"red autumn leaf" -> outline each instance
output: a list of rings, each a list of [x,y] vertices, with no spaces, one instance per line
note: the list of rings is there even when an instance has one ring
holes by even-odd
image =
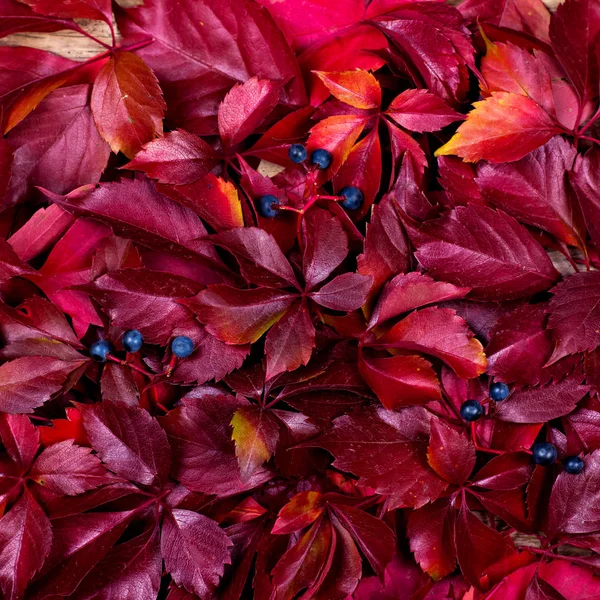
[[[442,477],[452,483],[460,485],[469,477],[475,465],[476,456],[474,444],[463,434],[443,424],[436,419],[432,419],[431,426],[431,435],[428,450],[428,461],[431,467]]]
[[[384,287],[371,317],[369,329],[388,320],[426,305],[464,297],[468,292],[470,288],[461,288],[448,283],[438,282],[428,276],[415,272],[397,275]]]
[[[554,351],[547,363],[553,363],[566,356],[577,352],[594,350],[600,343],[599,323],[600,313],[599,297],[600,289],[600,275],[596,272],[587,272],[573,275],[560,283],[552,289],[553,297],[550,301],[548,327],[552,330],[555,343]]]
[[[39,428],[40,441],[42,445],[46,446],[67,440],[73,440],[73,442],[82,445],[89,445],[82,421],[82,416],[78,409],[68,406],[65,410],[67,419],[56,419],[52,421],[52,426]]]
[[[47,447],[36,460],[28,474],[29,478],[48,489],[58,494],[70,495],[76,495],[103,485],[114,483],[115,479],[104,467],[97,456],[90,454],[90,449],[73,445],[71,439]]]
[[[229,0],[216,6],[208,2],[191,2],[187,0],[182,8],[189,16],[183,36],[180,15],[158,0],[145,3],[144,10],[131,9],[117,13],[117,24],[126,41],[153,38],[155,43],[137,52],[159,79],[176,126],[203,135],[216,133],[218,105],[235,82],[244,82],[254,76],[286,86],[281,94],[281,102],[297,106],[305,100],[298,66],[282,32],[276,27],[270,15],[253,2]]]
[[[306,491],[296,495],[279,511],[277,520],[272,529],[273,534],[281,535],[293,533],[302,529],[315,522],[323,512],[326,506],[323,495],[315,491]]]
[[[409,130],[420,132],[436,131],[464,117],[452,109],[439,97],[423,89],[411,89],[403,92],[393,100],[384,114],[388,115],[399,125]]]
[[[239,290],[225,285],[214,285],[203,291],[198,297],[187,300],[181,301],[195,312],[200,320],[205,323],[208,331],[219,339],[234,344],[244,344],[254,342],[260,338],[270,327],[280,319],[293,304],[293,296],[286,292],[268,288],[260,288],[245,290]]]
[[[550,14],[546,6],[539,0],[502,0],[498,2],[487,0],[467,0],[459,5],[459,9],[465,18],[475,21],[477,19],[490,24],[522,32],[548,42],[548,30],[550,22]]]
[[[241,406],[236,411],[231,421],[232,429],[232,438],[235,443],[241,478],[245,481],[262,465],[270,459],[274,452],[279,436],[279,426],[274,416],[268,411],[256,406]]]
[[[224,569],[224,565],[229,563],[231,541],[217,523],[202,515],[185,509],[169,509],[164,515],[161,540],[161,550],[166,568],[176,583],[201,596],[210,594],[219,581]]]
[[[200,138],[184,130],[175,130],[148,142],[124,168],[141,171],[163,184],[180,185],[190,184],[202,178],[215,168],[220,162],[217,152],[208,144]]]
[[[302,365],[306,365],[310,359],[315,342],[315,331],[306,301],[301,301],[293,304],[276,324],[269,330],[265,342],[265,351],[267,358],[266,380],[270,379],[288,370],[293,370]]]
[[[0,239],[0,282],[2,282],[16,276],[24,276],[32,274],[36,272],[23,262],[22,262],[13,250],[9,243],[4,240]]]
[[[132,370],[126,366],[116,363],[110,362],[105,365],[102,372],[100,385],[103,400],[118,402],[122,402],[131,406],[135,406],[139,404],[139,391],[135,382]]]
[[[357,260],[360,273],[373,276],[373,290],[378,291],[385,281],[398,272],[402,273],[408,270],[408,252],[406,236],[394,207],[392,197],[386,196],[380,203],[374,206],[364,245],[364,253],[360,255]]]
[[[83,358],[79,360],[65,361],[50,357],[38,356],[25,356],[0,365],[0,408],[2,412],[13,413],[28,413],[49,400],[52,395],[60,391],[67,378],[86,362]]]
[[[44,15],[52,16],[69,19],[99,19],[111,24],[112,14],[110,0],[18,0],[21,2],[28,5],[37,13]]]
[[[209,173],[199,180],[187,185],[170,186],[166,185],[157,185],[158,191],[193,211],[217,231],[244,226],[244,220],[240,196],[236,187],[231,183]]]
[[[566,472],[560,473],[554,482],[549,500],[549,522],[550,530],[554,533],[576,534],[597,531],[600,525],[599,515],[600,491],[600,480],[598,476],[600,453],[598,449],[589,455],[584,457],[585,465],[583,472],[577,478]]]
[[[193,391],[184,401],[182,405],[175,408],[165,417],[161,418],[161,423],[169,438],[173,453],[173,475],[190,490],[206,493],[226,496],[234,494],[264,482],[271,477],[265,469],[258,468],[248,482],[242,482],[232,435],[231,421],[237,409],[247,403],[219,393],[195,396]],[[205,468],[208,463],[214,466],[210,469]]]
[[[592,49],[600,32],[600,10],[597,4],[592,0],[583,0],[579,2],[570,2],[557,9],[550,21],[549,35],[553,50],[571,82],[576,89],[582,105],[589,99],[597,96],[598,84],[598,58]],[[580,29],[574,27],[574,23],[580,23],[584,26]]]
[[[334,185],[339,191],[348,186],[359,187],[365,199],[359,211],[354,211],[354,218],[358,220],[364,216],[374,200],[379,190],[382,171],[382,157],[380,136],[377,128],[373,128],[368,134],[353,147],[344,163],[333,179]]]
[[[322,286],[319,290],[310,294],[310,298],[323,307],[338,311],[348,312],[360,308],[363,304],[371,288],[373,277],[356,273],[345,273],[338,276],[331,281]]]
[[[576,193],[584,218],[587,229],[596,247],[600,245],[600,207],[600,197],[598,193],[598,173],[600,173],[600,153],[592,148],[586,154],[577,156],[573,170],[571,174],[571,182]]]
[[[47,193],[52,201],[71,213],[96,220],[111,227],[115,233],[124,237],[135,239],[136,243],[154,250],[163,251],[201,261],[208,259],[212,264],[220,262],[213,248],[197,239],[206,236],[206,231],[194,213],[158,193],[148,180],[101,184],[98,188],[83,187],[65,196]],[[131,211],[133,204],[137,210]]]
[[[486,95],[492,92],[509,92],[526,96],[541,106],[550,115],[556,115],[556,109],[553,88],[552,73],[550,69],[549,57],[536,50],[533,54],[526,49],[511,43],[493,43],[486,39],[486,54],[481,63],[481,71],[485,81],[485,87],[483,91]]]
[[[71,594],[86,575],[108,552],[124,531],[134,515],[134,511],[123,511],[119,512],[91,512],[52,519],[52,546],[41,573],[34,587],[34,593],[40,596],[57,594],[61,596],[67,596]]]
[[[35,573],[40,570],[49,553],[52,541],[53,531],[49,520],[40,506],[29,491],[25,490],[18,502],[0,520],[0,586],[6,598],[11,600],[23,597],[26,586]]]
[[[104,65],[96,77],[91,96],[91,108],[99,133],[109,144],[114,153],[123,152],[129,159],[133,157],[145,143],[162,134],[163,129],[162,120],[166,106],[162,96],[162,92],[153,72],[138,56],[127,52],[118,52]]]
[[[160,552],[159,527],[151,526],[134,538],[114,546],[107,554],[87,575],[81,583],[72,597],[81,600],[96,595],[108,598],[121,595],[131,595],[138,594],[149,598],[157,596],[160,584],[160,577],[162,566],[162,558]]]
[[[557,591],[556,589],[539,577],[539,574],[536,574],[529,585],[526,591],[525,600],[564,600],[564,596]]]
[[[467,508],[464,500],[456,520],[455,539],[458,563],[466,579],[475,587],[480,587],[480,578],[487,568],[510,553],[512,545],[508,538],[486,525]]]
[[[378,346],[388,348],[395,348],[413,351],[418,351],[438,357],[451,367],[459,377],[468,379],[479,375],[484,372],[487,365],[487,361],[480,342],[471,333],[465,321],[461,318],[451,309],[432,307],[413,312],[393,327],[374,343]]]
[[[114,326],[124,330],[137,328],[149,343],[167,344],[176,328],[194,327],[195,320],[191,312],[176,299],[190,297],[198,292],[200,286],[190,280],[165,273],[154,272],[143,269],[123,269],[104,275],[95,281],[93,285],[82,288],[91,294],[102,306]]]
[[[0,36],[3,37],[16,33],[23,32],[53,32],[62,29],[76,28],[74,23],[71,21],[49,17],[35,13],[30,8],[15,0],[2,0],[0,14]]]
[[[169,471],[171,452],[165,433],[154,419],[142,408],[129,406],[123,403],[104,402],[96,405],[80,405],[79,409],[82,413],[84,426],[92,447],[107,466],[117,474],[127,479],[147,485],[166,480]]]
[[[362,377],[375,393],[383,405],[389,409],[395,409],[409,405],[422,404],[441,399],[441,394],[439,382],[431,363],[419,356],[372,357],[361,352],[359,359],[358,368]]]
[[[6,200],[10,205],[22,201],[27,194],[32,192],[34,186],[40,186],[59,194],[65,193],[81,185],[97,183],[107,165],[109,149],[100,137],[93,120],[88,101],[89,85],[77,85],[53,91],[43,100],[34,112],[11,131],[7,139],[14,153],[11,178]]]
[[[73,222],[74,217],[56,205],[51,205],[46,208],[42,208],[35,212],[31,219],[8,239],[8,242],[19,257],[24,261],[28,261],[50,248]]]
[[[431,576],[434,580],[438,580],[452,572],[456,566],[456,549],[454,544],[453,533],[454,512],[446,500],[442,499],[411,512],[408,522],[408,529],[407,533],[410,541],[410,548],[423,571]]]
[[[475,109],[468,114],[467,118],[450,141],[436,151],[436,156],[455,154],[470,162],[476,162],[483,159],[494,163],[515,161],[549,141],[553,136],[561,131],[554,121],[541,107],[528,97],[506,92],[494,92],[490,97],[482,101],[474,103]]]
[[[562,138],[556,136],[546,144],[519,161],[502,165],[483,163],[478,166],[477,183],[481,190],[485,200],[524,223],[538,227],[554,235],[568,244],[584,247],[583,233],[584,229],[582,218],[567,181],[566,174],[571,168],[576,154],[574,147]]]
[[[471,294],[482,299],[510,299],[525,296],[547,288],[555,281],[558,275],[544,249],[523,226],[506,214],[483,207],[470,206],[457,208],[436,221],[429,221],[417,228],[409,228],[410,238],[417,248],[416,257],[434,278],[473,288]]]
[[[544,366],[552,352],[552,340],[550,331],[545,328],[548,310],[547,306],[539,304],[520,307],[500,318],[490,333],[490,340],[486,350],[488,358],[488,373],[500,381],[520,384],[535,385],[546,379]]]
[[[388,413],[383,409],[358,412],[337,418],[331,431],[316,439],[305,444],[324,448],[335,456],[334,466],[359,476],[364,485],[374,488],[377,492],[388,496],[390,507],[409,506],[418,508],[428,502],[435,500],[444,490],[448,484],[430,469],[426,461],[427,427],[422,421],[407,428],[409,415],[413,415],[418,419],[423,413],[409,412],[416,409],[409,409],[399,413]],[[373,470],[371,465],[377,465],[377,469]]]
[[[539,423],[551,420],[567,414],[574,410],[575,406],[589,391],[589,386],[581,385],[582,377],[573,376],[558,383],[543,386],[530,388],[526,387],[515,390],[508,399],[499,404],[498,411],[498,418],[508,421],[520,423]]]
[[[489,489],[504,490],[515,489],[524,485],[529,482],[534,468],[529,455],[523,452],[510,452],[495,457],[479,470],[473,480],[474,485]]]
[[[0,87],[0,104],[5,112],[3,116],[3,131],[6,133],[21,122],[51,92],[62,85],[77,73],[80,64],[57,55],[32,48],[1,47],[0,51],[2,80]],[[41,17],[30,11],[24,6],[12,0],[5,0],[5,4],[10,3],[10,7],[3,5],[0,18],[0,34],[8,34],[24,30],[34,31],[37,29],[49,31],[70,27],[69,22]],[[26,70],[16,68],[26,60],[30,68]],[[15,28],[10,27],[11,22]],[[5,33],[7,25],[9,30]]]
[[[303,257],[303,272],[306,289],[310,290],[328,278],[331,274],[342,262],[348,253],[348,238],[340,222],[327,211],[321,210],[311,210],[306,216],[302,223],[303,227],[304,250]]]
[[[218,128],[226,150],[230,149],[242,141],[262,124],[276,105],[279,95],[279,86],[272,81],[259,79],[254,77],[241,84],[236,84],[227,94],[219,107],[218,114]]]
[[[12,461],[16,463],[21,469],[23,473],[28,470],[32,463],[39,447],[40,441],[40,436],[38,431],[31,422],[25,415],[20,415],[0,414],[0,438],[5,449]]]

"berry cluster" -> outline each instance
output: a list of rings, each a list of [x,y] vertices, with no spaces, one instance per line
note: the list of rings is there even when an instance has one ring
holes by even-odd
[[[107,340],[100,340],[91,344],[90,349],[90,356],[98,362],[104,363],[111,358],[111,353],[114,349],[113,345]],[[194,349],[193,341],[187,336],[176,336],[171,343],[171,350],[174,356],[181,358],[186,358],[190,356]],[[123,334],[121,339],[124,350],[128,353],[133,353],[137,352],[142,348],[143,342],[143,335],[137,330],[128,330]]]
[[[536,442],[531,449],[531,453],[534,464],[542,466],[549,466],[555,463],[558,456],[558,452],[556,446],[549,442]],[[467,400],[460,406],[460,415],[466,422],[473,423],[481,418],[484,414],[484,408],[483,404],[476,400]],[[500,402],[508,398],[510,394],[510,388],[506,383],[500,382],[495,382],[490,386],[489,393],[489,398],[495,402]],[[572,474],[578,474],[582,472],[584,467],[584,462],[579,456],[567,456],[564,460],[564,468],[567,473]]]
[[[349,211],[356,211],[362,206],[364,199],[363,195],[360,189],[354,186],[345,186],[339,192],[338,197],[327,197],[327,199],[332,199],[339,202],[342,207]],[[261,217],[268,218],[274,218],[279,212],[281,208],[279,199],[271,194],[267,194],[259,198],[256,203],[256,208]],[[320,148],[313,151],[310,156],[310,164],[315,168],[319,170],[325,170],[331,165],[332,159],[331,153],[324,149]],[[288,155],[291,161],[296,164],[302,164],[308,159],[308,153],[306,147],[301,144],[294,144],[289,147]],[[314,200],[326,197],[317,195]]]

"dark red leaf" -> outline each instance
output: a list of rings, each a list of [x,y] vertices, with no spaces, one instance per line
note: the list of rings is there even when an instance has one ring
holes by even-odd
[[[437,498],[449,485],[430,469],[426,462],[427,426],[420,419],[422,409],[408,409],[399,413],[387,412],[386,408],[378,410],[357,412],[337,418],[331,431],[305,445],[323,447],[335,456],[334,465],[341,469],[358,475],[363,483],[388,496],[390,508],[401,506],[419,507]],[[372,465],[378,465],[374,471]],[[411,416],[416,422],[411,423]]]
[[[460,485],[469,477],[475,465],[476,457],[474,444],[466,436],[436,419],[432,419],[431,426],[431,435],[428,450],[428,462],[438,475],[452,483]]]
[[[50,522],[42,509],[27,489],[20,499],[0,521],[0,586],[7,600],[16,600],[23,597],[25,588],[36,572],[40,570],[50,551],[53,537],[53,532]]]
[[[86,362],[85,360],[67,361],[59,360],[51,357],[25,356],[2,364],[0,368],[0,411],[10,413],[29,413],[49,400],[51,396],[60,390],[69,376]]]
[[[190,184],[202,178],[216,167],[220,161],[218,154],[211,146],[195,135],[183,130],[175,130],[159,138],[148,142],[124,168],[142,171],[152,178],[164,184],[181,185]]]
[[[577,352],[593,350],[600,345],[600,272],[586,272],[576,274],[564,280],[552,289],[553,297],[550,302],[548,327],[552,330],[556,344],[554,351],[547,363],[553,363],[566,356]]]
[[[498,405],[497,417],[503,420],[520,423],[541,423],[567,414],[574,410],[575,406],[589,391],[589,386],[581,385],[582,377],[572,377],[558,383],[537,387],[526,387],[514,390],[509,398]]]
[[[456,551],[453,535],[453,522],[454,516],[453,511],[446,500],[442,499],[418,509],[410,514],[408,522],[408,535],[410,542],[410,548],[423,571],[436,580],[446,576],[456,568]]]
[[[153,598],[157,596],[160,584],[162,561],[160,550],[159,527],[152,525],[139,535],[112,548],[108,553],[90,572],[77,588],[76,592],[71,597],[78,600],[92,600],[93,598],[107,600],[118,597],[133,598],[136,594],[142,597]]]
[[[40,186],[58,194],[63,194],[79,186],[97,183],[107,164],[110,151],[99,135],[93,120],[89,104],[89,85],[77,85],[53,91],[42,101],[33,114],[11,131],[8,140],[14,153],[11,178],[6,200],[10,205],[23,200],[27,194],[32,192],[34,186]]]
[[[47,447],[36,460],[28,474],[32,480],[57,494],[76,495],[104,485],[115,483],[115,477],[106,470],[96,455],[91,454],[91,449],[73,445],[72,440],[67,440]]]
[[[232,429],[230,424],[236,410],[247,403],[220,393],[202,395],[200,387],[200,393],[196,397],[193,392],[185,398],[182,405],[175,408],[165,417],[161,418],[161,423],[168,435],[173,452],[173,475],[190,490],[200,492],[225,496],[234,494],[253,487],[269,479],[271,475],[265,470],[259,467],[247,483],[242,482],[233,440],[231,439]],[[208,463],[213,466],[209,469],[205,468]]]
[[[171,451],[165,433],[154,418],[142,408],[129,406],[123,403],[102,402],[102,404],[88,405],[80,405],[85,429],[93,448],[108,467],[122,477],[146,485],[151,485],[165,480],[170,468]]]
[[[272,81],[259,79],[254,77],[241,84],[237,84],[231,88],[220,105],[218,112],[218,128],[226,150],[230,150],[234,146],[238,144],[259,127],[276,105],[279,95],[280,86]]]
[[[482,207],[471,206],[457,208],[436,221],[430,221],[419,227],[408,230],[417,248],[416,258],[435,278],[472,288],[472,294],[485,300],[519,298],[545,289],[557,279],[557,273],[543,248],[524,227],[511,217],[501,212]]]
[[[161,540],[161,550],[166,568],[176,583],[201,596],[205,596],[213,591],[223,573],[225,564],[230,562],[230,547],[232,543],[224,531],[213,521],[207,517],[188,510],[178,509],[170,509],[164,515]]]

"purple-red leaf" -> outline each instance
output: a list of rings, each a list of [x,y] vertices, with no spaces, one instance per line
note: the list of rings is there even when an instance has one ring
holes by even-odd
[[[91,449],[74,445],[72,440],[67,440],[50,446],[45,449],[36,460],[28,474],[29,478],[55,493],[65,495],[77,495],[103,485],[114,483],[115,479],[105,468],[96,455],[91,454]]]
[[[165,480],[169,472],[171,453],[166,434],[155,419],[142,408],[129,406],[123,403],[104,402],[96,405],[80,405],[85,429],[91,444],[105,464],[117,474],[127,479],[146,485],[150,485]]]
[[[182,185],[190,184],[202,178],[216,167],[220,160],[218,155],[214,149],[199,137],[183,130],[175,130],[147,143],[124,168],[141,171],[163,184]]]
[[[230,547],[233,543],[216,522],[203,515],[185,509],[170,509],[164,515],[161,540],[161,550],[166,568],[176,583],[203,597],[212,593],[224,571],[224,566],[230,562]]]
[[[557,279],[558,275],[544,249],[523,226],[511,217],[500,211],[494,211],[485,207],[470,206],[457,208],[437,220],[427,222],[419,227],[408,230],[417,249],[416,257],[433,277],[471,288],[474,296],[487,300],[519,298],[546,289]]]

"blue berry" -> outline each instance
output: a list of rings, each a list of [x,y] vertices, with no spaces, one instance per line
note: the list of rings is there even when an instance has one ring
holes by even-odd
[[[297,164],[299,164],[305,161],[307,157],[307,151],[304,145],[300,144],[294,144],[289,147],[288,155],[291,161]]]
[[[576,456],[570,456],[565,458],[564,463],[564,467],[566,472],[570,474],[577,474],[581,473],[584,467],[584,461],[580,457]]]
[[[185,358],[191,355],[194,349],[194,345],[192,340],[186,336],[178,336],[171,342],[171,347],[173,354],[180,358]]]
[[[537,442],[532,447],[533,460],[536,465],[547,466],[552,465],[556,461],[557,455],[557,451],[555,446],[548,442]]]
[[[122,345],[126,352],[132,353],[136,352],[140,350],[143,344],[143,337],[141,333],[137,330],[128,330],[123,334],[122,339]]]
[[[310,159],[311,164],[316,165],[320,169],[327,169],[330,165],[332,161],[332,157],[329,151],[322,149],[317,149],[312,152]]]
[[[460,412],[461,416],[465,421],[472,422],[478,420],[483,414],[483,408],[481,404],[476,400],[467,400],[461,405]]]
[[[346,199],[339,204],[347,210],[354,211],[361,207],[363,202],[363,195],[361,191],[356,187],[352,186],[348,186],[339,191],[339,195],[344,196]]]
[[[503,401],[509,396],[510,390],[507,384],[499,382],[495,382],[490,386],[489,395],[492,400],[497,401]]]
[[[272,195],[265,195],[260,198],[257,202],[257,209],[259,213],[262,217],[269,218],[273,218],[278,214],[279,210],[279,202],[278,198]]]
[[[93,343],[90,347],[90,356],[95,360],[99,362],[105,362],[107,359],[107,355],[112,351],[112,345],[109,341],[105,340],[100,340]]]

